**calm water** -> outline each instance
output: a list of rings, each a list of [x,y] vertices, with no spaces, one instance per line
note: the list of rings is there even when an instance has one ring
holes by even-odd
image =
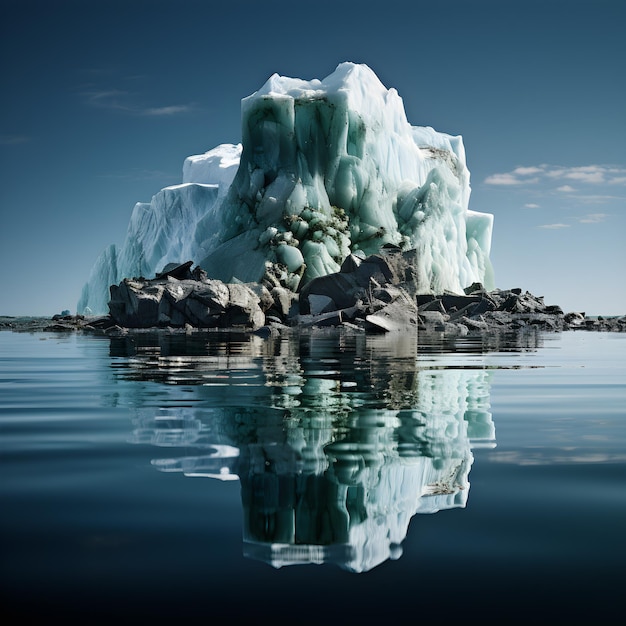
[[[213,333],[196,336],[139,335],[128,339],[0,331],[0,539],[2,611],[16,623],[26,616],[62,616],[85,624],[129,617],[154,621],[254,618],[269,623],[416,623],[427,618],[480,620],[494,623],[586,619],[599,623],[617,623],[622,612],[626,549],[626,335],[579,332],[520,337],[508,342],[417,345],[413,337],[369,337],[322,333],[279,340]]]

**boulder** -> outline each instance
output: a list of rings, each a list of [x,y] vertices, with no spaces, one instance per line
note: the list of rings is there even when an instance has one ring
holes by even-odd
[[[299,315],[294,322],[299,325],[324,325],[350,323],[372,331],[395,331],[415,328],[417,323],[416,286],[414,266],[414,252],[406,254],[396,247],[383,249],[378,253],[364,258],[355,254],[348,256],[343,262],[340,272],[315,278],[303,287],[299,295]]]
[[[155,277],[157,280],[169,276],[180,280],[185,279],[192,279],[191,266],[193,265],[193,261],[188,261],[182,264],[170,263],[165,266],[161,273],[157,273]]]
[[[257,283],[252,287],[240,283],[226,284],[221,281],[208,279],[203,274],[190,271],[190,263],[163,270],[155,279],[125,279],[118,285],[110,286],[111,298],[109,304],[110,315],[116,325],[127,328],[172,327],[184,328],[188,325],[199,328],[212,328],[241,327],[251,330],[259,329],[265,322],[264,310],[270,309],[274,303],[272,296],[266,288]],[[193,276],[201,279],[196,281]]]
[[[281,286],[271,288],[270,295],[273,301],[273,305],[266,311],[266,316],[274,316],[282,320],[284,320],[295,315],[294,307],[297,307],[297,297],[294,292]]]
[[[417,308],[414,299],[409,296],[406,292],[400,291],[396,297],[374,313],[370,314],[365,317],[365,321],[367,322],[366,329],[381,330],[386,332],[401,331],[405,331],[411,328],[416,329],[417,325]]]

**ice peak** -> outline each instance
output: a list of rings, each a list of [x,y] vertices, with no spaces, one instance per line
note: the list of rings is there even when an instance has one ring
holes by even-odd
[[[493,217],[469,210],[470,185],[462,138],[408,124],[402,99],[395,89],[387,89],[368,65],[344,61],[325,79],[302,80],[273,74],[260,89],[241,101],[242,133],[241,144],[219,146],[203,155],[188,157],[183,168],[183,186],[155,195],[151,204],[141,204],[133,214],[124,248],[116,254],[118,275],[115,281],[105,270],[97,270],[104,284],[92,285],[99,277],[90,278],[89,297],[126,277],[159,272],[165,263],[195,260],[211,277],[229,281],[234,278],[247,282],[265,280],[269,272],[294,291],[313,278],[337,271],[346,257],[353,252],[376,253],[385,243],[416,250],[419,266],[419,289],[425,293],[462,292],[463,288],[477,281],[493,289],[489,252]],[[91,304],[83,299],[78,311]]]

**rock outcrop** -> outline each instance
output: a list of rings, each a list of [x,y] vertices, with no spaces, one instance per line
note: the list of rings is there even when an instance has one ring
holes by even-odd
[[[434,295],[418,295],[417,300],[421,330],[464,335],[473,332],[508,330],[514,331],[528,326],[552,331],[565,330],[568,326],[562,309],[555,305],[546,305],[543,298],[517,288],[508,290],[497,289],[487,292],[481,284],[476,283],[465,289],[465,295],[452,294]]]
[[[376,254],[365,257],[352,254],[346,258],[339,272],[316,278],[305,285],[299,295],[299,315],[291,321],[298,326],[353,324],[370,331],[401,331],[417,327],[417,307],[415,297],[417,286],[415,266],[412,262],[415,252],[404,253],[394,246],[388,246]]]
[[[204,271],[197,267],[191,272],[192,261],[181,265],[168,266],[153,279],[136,278],[123,280],[120,284],[110,287],[111,298],[109,305],[110,315],[118,326],[130,328],[165,327],[227,328],[232,327],[241,327],[247,330],[256,330],[265,324],[265,313],[273,302],[271,295],[264,286],[256,284],[226,284],[219,280],[209,279]]]
[[[369,332],[415,331],[453,336],[516,331],[528,328],[550,331],[576,329],[626,331],[626,318],[587,318],[584,313],[564,313],[559,305],[545,305],[544,299],[519,288],[487,291],[481,283],[473,283],[463,294],[449,293],[438,295],[419,293],[414,251],[405,252],[389,244],[371,256],[351,254],[344,261],[339,272],[318,277],[310,281],[297,294],[286,287],[280,275],[266,277],[263,283],[227,283],[209,278],[199,266],[192,269],[193,262],[168,266],[153,279],[137,278],[123,280],[119,285],[111,286],[110,317],[114,325],[123,328],[238,328],[251,331],[267,328],[343,326]]]
[[[254,283],[227,283],[209,278],[199,266],[191,270],[192,262],[167,267],[153,279],[137,278],[125,279],[118,285],[111,285],[110,316],[117,326],[127,328],[171,327],[176,328],[241,328],[254,331],[267,324],[277,326],[333,326],[350,323],[366,330],[386,332],[417,327],[416,281],[412,256],[392,246],[383,253],[367,257],[351,255],[344,262],[340,272],[317,278],[309,282],[298,295],[276,282]]]
[[[91,316],[62,314],[47,318],[0,318],[0,329],[65,331],[80,330],[110,334],[123,333],[131,329],[164,329],[174,332],[207,329],[234,329],[262,333],[317,327],[340,327],[368,332],[418,332],[420,336],[432,334],[448,337],[516,332],[528,329],[547,331],[583,330],[613,332],[626,332],[626,316],[589,317],[583,312],[565,312],[557,305],[546,305],[543,299],[519,288],[487,291],[481,283],[474,283],[462,293],[419,294],[414,251],[403,251],[392,244],[369,256],[352,254],[344,260],[339,272],[318,277],[310,281],[297,293],[291,290],[279,266],[266,275],[262,283],[227,283],[211,278],[198,266],[192,269],[193,261],[168,265],[152,279],[132,278],[110,287],[109,315]]]

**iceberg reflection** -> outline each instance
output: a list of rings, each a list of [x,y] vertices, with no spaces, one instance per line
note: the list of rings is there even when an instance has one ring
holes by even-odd
[[[132,441],[173,449],[152,463],[160,471],[241,481],[244,555],[278,567],[301,563],[334,563],[350,571],[363,572],[400,555],[412,516],[467,505],[473,447],[495,447],[495,431],[490,411],[490,372],[486,369],[431,369],[420,367],[415,339],[324,333],[265,341],[255,337],[190,352],[161,346],[112,347],[112,355],[127,356],[121,369],[122,376],[164,382],[180,390],[155,406],[151,395],[137,407]]]

